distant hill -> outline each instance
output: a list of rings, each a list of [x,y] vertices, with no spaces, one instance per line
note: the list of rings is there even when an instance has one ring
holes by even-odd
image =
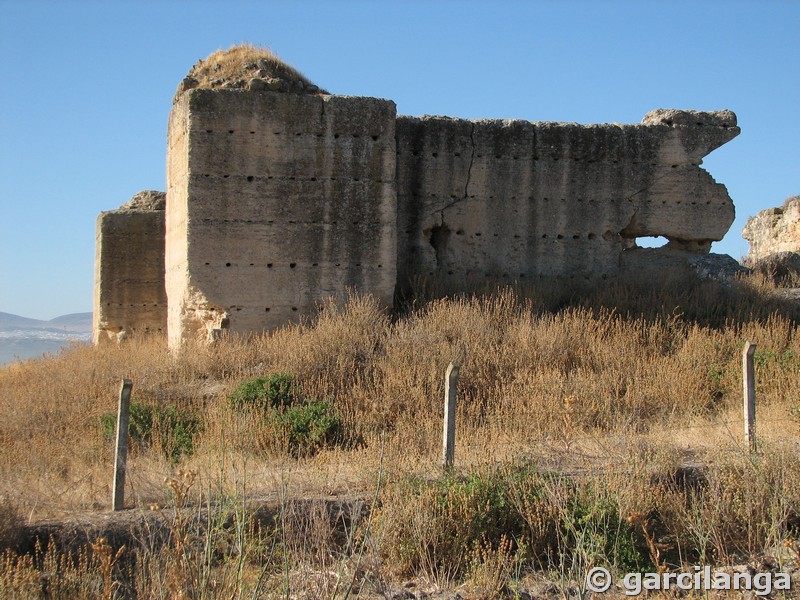
[[[46,322],[48,323],[80,328],[89,332],[91,332],[92,324],[92,312],[87,312],[85,313],[73,313],[57,317]]]
[[[28,318],[8,313],[0,312],[0,366],[18,359],[23,360],[40,356],[45,353],[55,352],[75,342],[87,342],[91,339],[92,323],[92,312],[76,313],[60,316],[48,321]]]
[[[19,328],[30,328],[38,326],[39,324],[46,323],[46,321],[42,321],[35,319],[31,319],[8,313],[0,312],[0,330]]]
[[[74,313],[60,316],[48,321],[28,318],[16,315],[10,313],[0,312],[0,331],[23,330],[55,329],[72,331],[84,333],[91,333],[92,327],[92,312],[80,313]]]

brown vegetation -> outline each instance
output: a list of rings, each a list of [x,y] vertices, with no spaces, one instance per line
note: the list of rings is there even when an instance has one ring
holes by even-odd
[[[298,71],[286,63],[270,50],[250,44],[234,45],[226,50],[217,50],[204,59],[197,62],[191,69],[178,88],[175,99],[184,91],[191,89],[210,89],[223,87],[237,89],[245,88],[253,78],[263,80],[274,79],[278,90],[313,93],[327,93],[318,88]]]
[[[96,598],[123,584],[137,588],[141,597],[154,597],[158,585],[193,590],[190,597],[203,597],[203,583],[227,594],[244,590],[266,597],[293,590],[311,597],[344,596],[346,589],[379,596],[409,577],[419,585],[478,590],[475,597],[498,597],[516,586],[532,586],[544,575],[567,590],[594,560],[627,570],[637,560],[672,569],[701,560],[719,564],[772,552],[799,531],[800,461],[797,454],[800,366],[797,304],[781,301],[763,280],[752,278],[727,287],[711,282],[671,281],[656,290],[619,282],[581,297],[548,289],[504,289],[478,296],[421,301],[391,319],[370,298],[355,296],[343,305],[326,304],[315,321],[245,338],[233,337],[172,357],[161,339],[134,339],[102,349],[77,345],[57,355],[0,368],[0,493],[32,521],[108,508],[112,468],[111,443],[102,437],[101,414],[114,409],[120,377],[134,380],[134,399],[144,406],[174,409],[201,419],[190,456],[172,453],[158,439],[134,445],[129,466],[129,505],[145,511],[152,505],[223,506],[219,527],[205,525],[206,541],[194,539],[191,522],[176,520],[169,552],[143,544],[139,561],[123,566],[135,549],[88,552],[82,568],[95,575]],[[346,437],[313,455],[294,455],[256,409],[236,409],[227,398],[241,382],[270,373],[291,373],[299,396],[329,400],[340,416]],[[444,369],[455,359],[461,361],[455,471],[443,478],[439,470]],[[756,341],[759,455],[748,455],[741,433],[741,349],[745,340]],[[339,529],[325,511],[291,510],[295,498],[327,496],[380,500],[370,519]],[[274,529],[253,528],[245,498],[272,498],[285,508]],[[10,554],[0,566],[0,588],[15,589],[10,572],[22,583],[35,566]],[[608,527],[623,532],[619,548],[589,546],[588,527],[609,540]],[[604,516],[599,522],[576,516],[579,508]]]

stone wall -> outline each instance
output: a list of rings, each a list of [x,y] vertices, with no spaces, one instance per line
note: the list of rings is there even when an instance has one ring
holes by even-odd
[[[707,253],[712,241],[722,239],[734,219],[734,208],[726,190],[699,167],[702,157],[738,134],[735,115],[729,112],[662,111],[649,112],[641,125],[587,125],[490,120],[472,121],[442,117],[399,117],[397,126],[398,172],[398,276],[401,289],[412,287],[415,279],[431,278],[451,289],[461,289],[486,277],[513,280],[547,277],[588,280],[615,276],[625,264],[622,251],[634,251],[637,237],[663,236],[671,240],[664,255],[675,256],[675,250],[693,253]]]
[[[343,296],[350,288],[370,292],[387,306],[392,304],[396,278],[395,108],[391,101],[366,98],[229,90],[191,90],[179,96],[169,121],[168,194],[166,225],[166,285],[169,302],[169,337],[172,348],[191,338],[205,338],[223,328],[235,332],[261,331],[313,314],[318,304],[328,296]]]
[[[138,194],[117,210],[102,212],[97,219],[94,298],[93,303],[93,340],[97,344],[145,332],[166,333],[167,300],[164,282],[165,193],[146,191]]]
[[[98,225],[98,264],[95,340],[125,330],[163,328],[165,287],[170,347],[179,348],[189,339],[212,340],[223,330],[241,333],[270,329],[315,314],[318,304],[329,297],[342,298],[351,289],[372,294],[389,307],[396,294],[412,291],[417,280],[430,280],[441,291],[465,291],[484,281],[526,281],[542,278],[592,282],[632,271],[658,275],[671,265],[686,266],[724,236],[734,219],[734,208],[725,188],[700,167],[702,157],[739,134],[734,113],[663,110],[651,111],[639,125],[543,123],[514,120],[467,120],[444,117],[397,117],[392,101],[369,98],[219,88],[182,90],[177,96],[169,119],[165,229],[161,239],[144,219],[157,217],[140,210],[103,212]],[[637,238],[662,235],[670,241],[664,249],[648,250],[637,247]],[[143,261],[160,272],[144,271]]]
[[[764,210],[749,219],[743,229],[743,237],[749,241],[751,247],[745,262],[754,265],[772,256],[784,253],[800,253],[800,196],[796,196],[786,200],[783,206]]]

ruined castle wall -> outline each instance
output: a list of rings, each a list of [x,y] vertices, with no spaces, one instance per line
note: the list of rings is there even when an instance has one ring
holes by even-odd
[[[624,264],[622,251],[633,252],[637,236],[666,236],[672,247],[691,252],[708,252],[711,241],[721,239],[734,219],[734,209],[726,190],[699,167],[701,157],[739,133],[732,113],[691,113],[684,111],[655,111],[646,116],[643,125],[586,125],[500,120],[471,121],[441,117],[399,117],[397,127],[398,218],[398,278],[401,289],[411,287],[418,278],[430,278],[452,289],[461,289],[484,278],[515,280],[546,277],[586,280],[615,276]]]
[[[245,332],[273,328],[314,313],[319,302],[328,296],[341,297],[351,289],[370,292],[388,306],[392,304],[396,275],[395,103],[379,99],[227,90],[193,90],[183,94],[171,112],[169,128],[168,190],[166,260],[170,343],[174,348],[190,337],[203,337],[216,328]]]
[[[180,95],[170,115],[167,164],[168,203],[164,211],[164,197],[142,196],[98,219],[95,301],[95,341],[113,339],[121,332],[168,330],[172,348],[192,338],[207,339],[218,331],[249,332],[273,328],[315,313],[318,303],[330,296],[342,298],[349,290],[366,291],[391,306],[396,288],[407,291],[417,279],[430,279],[445,289],[461,292],[487,279],[515,281],[542,278],[590,281],[677,261],[708,252],[711,241],[722,239],[734,218],[734,209],[726,190],[699,166],[704,156],[739,133],[732,112],[652,111],[640,125],[585,125],[502,120],[471,121],[444,117],[396,117],[393,102],[375,99],[218,89],[186,91]],[[666,236],[668,248],[646,251],[635,246],[637,237]]]
[[[95,278],[93,306],[93,339],[96,344],[119,340],[121,336],[129,336],[149,332],[166,332],[167,301],[164,280],[164,247],[165,225],[164,194],[159,192],[143,192],[117,210],[102,212],[97,219],[96,236]]]

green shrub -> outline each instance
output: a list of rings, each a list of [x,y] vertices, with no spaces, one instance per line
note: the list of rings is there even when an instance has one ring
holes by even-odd
[[[561,550],[565,554],[559,557],[561,561],[575,558],[577,552],[584,554],[587,560],[604,563],[625,572],[642,572],[654,566],[646,554],[639,550],[632,525],[620,516],[617,505],[590,483],[577,487],[570,485],[570,494],[561,518],[560,526],[563,543]]]
[[[800,358],[791,350],[787,350],[781,353],[777,353],[770,350],[765,350],[757,349],[754,354],[754,362],[756,367],[760,369],[773,365],[779,369],[791,372],[800,369]]]
[[[342,440],[342,424],[340,414],[330,402],[309,398],[302,402],[273,413],[274,423],[280,437],[286,440],[289,451],[295,455],[312,455],[327,446],[332,445]]]
[[[238,385],[229,396],[230,405],[236,410],[241,410],[247,408],[255,408],[260,410],[275,409],[288,406],[295,400],[293,378],[290,374],[275,373],[264,377],[259,377],[245,381]]]
[[[295,456],[307,456],[315,453],[323,448],[343,441],[341,415],[329,401],[300,397],[296,392],[296,387],[290,374],[282,373],[274,373],[266,376],[254,378],[240,383],[229,396],[231,407],[235,410],[255,409],[263,413],[265,426],[271,430],[269,438],[279,444],[283,443],[285,449]]]
[[[153,417],[154,412],[152,407],[135,401],[131,401],[129,409],[129,426],[128,433],[130,442],[140,447],[145,446],[149,443],[152,435],[154,422]],[[107,441],[114,440],[116,431],[117,411],[110,411],[102,414],[100,418],[103,436]]]
[[[439,582],[462,577],[470,567],[470,553],[486,546],[497,547],[505,540],[511,540],[512,546],[507,550],[515,556],[520,549],[519,544],[527,532],[526,521],[514,507],[508,471],[495,470],[461,476],[447,474],[433,481],[410,478],[405,478],[387,488],[375,516],[376,537],[387,541],[383,552],[398,574],[409,575],[421,570]]]
[[[422,571],[439,581],[463,577],[470,568],[469,556],[501,551],[506,562],[530,561],[533,565],[580,571],[581,566],[592,561],[628,571],[639,570],[649,565],[649,560],[637,544],[634,527],[619,515],[616,504],[590,484],[578,484],[569,478],[541,473],[529,465],[509,465],[462,476],[447,474],[435,480],[403,479],[387,488],[375,513],[376,537],[387,541],[381,552],[400,574],[406,575]]]
[[[132,400],[130,406],[128,435],[130,440],[137,448],[144,449],[157,442],[162,453],[174,463],[184,456],[190,456],[194,450],[194,437],[203,430],[203,423],[201,418],[187,411],[171,405],[163,407],[146,405]],[[104,412],[99,419],[104,439],[110,441],[115,439],[117,412]]]
[[[156,411],[154,417],[155,429],[160,440],[161,451],[175,463],[183,456],[191,456],[194,451],[194,444],[195,436],[203,431],[203,423],[200,417],[172,406],[167,406]]]

